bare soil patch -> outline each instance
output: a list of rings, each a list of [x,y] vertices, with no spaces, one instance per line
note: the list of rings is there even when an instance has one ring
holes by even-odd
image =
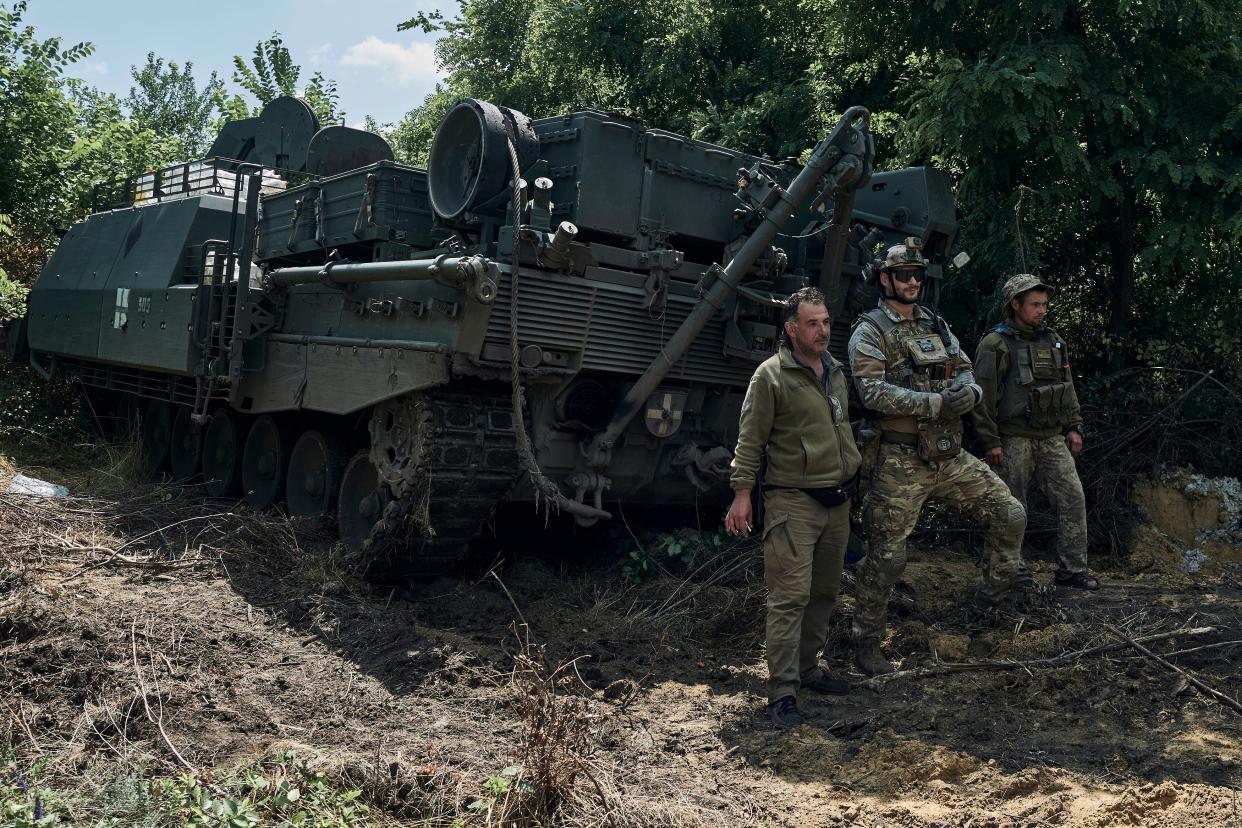
[[[1191,576],[1153,560],[1140,580],[1118,568],[1098,594],[1058,593],[1058,607],[982,626],[961,609],[977,572],[973,559],[944,549],[918,549],[897,594],[887,648],[905,670],[953,662],[1066,660],[1058,667],[976,669],[865,685],[844,698],[803,696],[808,725],[782,734],[763,725],[762,592],[754,546],[729,546],[691,579],[666,578],[627,587],[604,547],[576,550],[589,566],[530,554],[503,564],[491,578],[479,571],[400,588],[367,585],[340,572],[330,544],[309,528],[203,501],[191,490],[143,486],[121,497],[41,501],[0,494],[0,695],[10,737],[21,760],[47,759],[46,774],[70,785],[101,764],[122,763],[155,774],[211,769],[293,748],[342,785],[359,788],[381,822],[419,824],[719,825],[992,826],[1242,826],[1236,788],[1242,783],[1242,715],[1117,639],[1208,627],[1211,632],[1162,639],[1147,645],[1209,686],[1236,699],[1242,680],[1242,605],[1242,592],[1228,574]],[[542,810],[496,799],[488,781],[531,762],[532,716],[532,656],[560,706],[542,720],[543,735],[566,710],[585,722],[572,756],[583,763],[562,801]],[[834,667],[848,659],[849,578],[845,601],[828,650]],[[1077,657],[1074,653],[1114,643],[1113,649]]]

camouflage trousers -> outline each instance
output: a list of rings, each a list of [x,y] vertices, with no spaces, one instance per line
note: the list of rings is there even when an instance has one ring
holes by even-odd
[[[849,532],[849,502],[829,509],[804,492],[792,489],[776,489],[765,493],[765,506],[763,543],[765,580],[768,592],[766,604],[766,646],[769,677],[768,684],[769,701],[796,694],[803,680],[812,680],[820,674],[818,655],[826,640],[831,616],[837,600]]]
[[[978,518],[986,528],[984,566],[978,588],[981,598],[995,604],[1003,599],[1017,577],[1021,559],[1021,546],[1026,524],[1025,510],[997,476],[982,461],[965,451],[934,469],[919,457],[914,447],[890,443],[881,444],[864,508],[869,539],[867,554],[860,566],[856,591],[856,605],[853,630],[857,639],[880,638],[886,627],[888,599],[907,562],[906,541],[926,500],[931,497],[959,508]]]
[[[1019,502],[1026,506],[1028,486],[1032,480],[1036,481],[1052,503],[1057,515],[1057,550],[1061,569],[1068,573],[1087,572],[1087,532],[1085,498],[1072,455],[1063,437],[1059,435],[1042,439],[1002,435],[1003,464],[996,470]]]

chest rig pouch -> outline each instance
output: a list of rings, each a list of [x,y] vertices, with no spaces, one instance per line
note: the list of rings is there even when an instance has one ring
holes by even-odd
[[[887,363],[886,381],[920,393],[938,393],[952,385],[956,375],[956,366],[944,338],[931,321],[921,318],[914,322],[894,323],[879,310],[868,315],[882,332]],[[941,463],[953,459],[961,450],[963,431],[961,418],[951,414],[937,418],[921,417],[916,419],[918,456],[926,463]]]
[[[1074,397],[1063,345],[1059,339],[1045,337],[1032,342],[1011,337],[1012,359],[1002,403],[998,408],[999,418],[1020,418],[1033,428],[1064,428],[1068,426]]]
[[[908,336],[904,340],[914,374],[923,373],[929,386],[927,390],[931,390],[934,385],[953,378],[953,366],[948,351],[939,334],[931,333],[921,336]]]
[[[904,339],[912,370],[912,378],[917,383],[913,389],[931,393],[938,393],[952,383],[955,371],[951,358],[943,341],[939,334],[932,333],[924,335],[908,337]],[[917,451],[921,459],[930,463],[939,463],[953,459],[961,451],[962,435],[962,425],[959,417],[951,416],[938,418],[919,418]]]
[[[885,382],[920,393],[939,393],[952,385],[957,374],[955,354],[950,354],[947,330],[931,312],[921,308],[916,319],[895,322],[879,308],[860,316],[859,323],[870,323],[879,332],[886,362]],[[920,458],[929,463],[940,463],[955,458],[961,449],[963,429],[961,418],[948,412],[939,418],[922,417],[914,418],[917,432],[917,448]],[[885,420],[903,420],[903,416],[891,415],[879,419],[881,430]]]

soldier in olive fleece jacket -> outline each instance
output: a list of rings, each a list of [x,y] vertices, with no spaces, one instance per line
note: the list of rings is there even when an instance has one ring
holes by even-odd
[[[826,351],[830,324],[822,293],[806,287],[791,296],[785,328],[787,339],[778,352],[756,368],[743,403],[731,479],[736,498],[726,517],[726,528],[745,537],[751,530],[751,498],[764,452],[768,462],[763,488],[765,508],[763,538],[767,603],[766,637],[769,674],[769,717],[780,728],[802,723],[795,696],[800,687],[835,694],[848,692],[848,684],[825,673],[817,661],[837,598],[849,531],[849,500],[842,488],[853,479],[861,461],[848,418],[848,387],[842,368]]]

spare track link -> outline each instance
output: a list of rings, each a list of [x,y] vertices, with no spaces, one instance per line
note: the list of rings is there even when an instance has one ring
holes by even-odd
[[[504,392],[475,394],[438,392],[424,393],[416,427],[425,430],[421,457],[404,472],[403,497],[390,499],[355,559],[365,567],[376,564],[414,573],[436,573],[450,570],[463,561],[470,541],[476,538],[514,484],[521,470],[515,443],[511,398]]]

